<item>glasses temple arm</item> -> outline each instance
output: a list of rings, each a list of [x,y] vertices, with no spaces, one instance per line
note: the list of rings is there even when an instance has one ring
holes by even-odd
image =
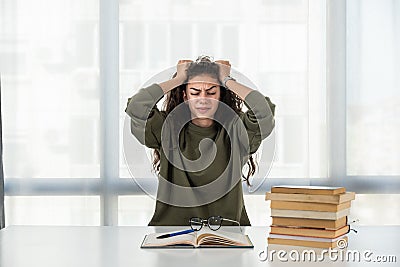
[[[229,219],[223,218],[221,219],[223,220],[236,223],[237,224],[240,226],[240,223],[237,221]]]

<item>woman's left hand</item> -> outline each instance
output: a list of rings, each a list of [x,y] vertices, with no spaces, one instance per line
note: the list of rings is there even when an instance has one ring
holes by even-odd
[[[219,77],[221,83],[223,82],[224,78],[230,75],[231,66],[229,62],[230,61],[224,60],[219,60],[215,61],[219,66],[220,70]]]

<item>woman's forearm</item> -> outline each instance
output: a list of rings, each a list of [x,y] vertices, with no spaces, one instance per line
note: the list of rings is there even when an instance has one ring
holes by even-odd
[[[226,83],[227,88],[232,91],[237,95],[244,101],[246,97],[253,89],[250,88],[236,81],[232,80],[228,80]]]
[[[171,90],[183,84],[184,80],[181,78],[177,77],[171,79],[161,83],[159,83],[159,85],[165,94],[169,92]]]

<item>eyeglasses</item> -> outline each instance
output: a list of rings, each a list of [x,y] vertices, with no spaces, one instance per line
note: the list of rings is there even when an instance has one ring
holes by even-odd
[[[221,217],[222,216],[212,216],[207,219],[203,219],[198,217],[193,217],[189,220],[191,227],[194,231],[199,231],[203,226],[204,225],[208,226],[211,230],[216,231],[221,227],[223,221],[233,222],[234,223],[238,224],[240,230],[242,233],[242,230],[239,222],[237,221]]]

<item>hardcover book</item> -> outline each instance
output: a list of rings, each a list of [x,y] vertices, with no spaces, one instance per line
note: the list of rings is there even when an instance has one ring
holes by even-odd
[[[284,201],[272,200],[270,204],[271,209],[278,209],[299,210],[321,211],[334,212],[336,212],[341,210],[350,208],[351,206],[351,201],[348,201],[340,204],[320,203],[301,202],[289,201]]]
[[[334,248],[338,246],[338,241],[340,240],[344,240],[347,244],[348,238],[346,235],[335,238],[324,238],[306,237],[296,236],[284,235],[270,234],[268,238],[268,244],[290,245],[295,246],[313,247],[318,248]]]
[[[326,203],[337,204],[339,204],[350,201],[355,199],[355,193],[353,192],[348,192],[336,195],[325,195],[303,194],[296,194],[278,193],[274,193],[268,192],[267,191],[265,200],[293,201],[300,202]]]
[[[281,186],[274,186],[271,188],[271,192],[274,193],[295,193],[306,194],[327,195],[332,195],[341,194],[346,192],[346,190],[344,187],[340,187],[318,186],[307,186],[291,185],[293,186],[287,185],[283,185]]]
[[[337,230],[333,229],[320,229],[316,228],[298,227],[293,227],[275,226],[271,226],[271,230],[270,233],[273,234],[281,234],[285,235],[304,236],[312,237],[331,238],[336,238],[343,235],[348,233],[350,229],[350,225],[347,225]]]
[[[347,216],[344,217],[337,220],[329,220],[313,219],[301,218],[279,217],[272,217],[272,225],[279,226],[287,226],[308,227],[312,228],[329,229],[338,229],[343,227],[348,224],[347,223]]]
[[[314,219],[333,220],[337,220],[350,214],[350,209],[347,209],[336,212],[324,212],[318,211],[296,210],[289,210],[271,209],[271,216],[276,217],[284,217],[303,218]]]

